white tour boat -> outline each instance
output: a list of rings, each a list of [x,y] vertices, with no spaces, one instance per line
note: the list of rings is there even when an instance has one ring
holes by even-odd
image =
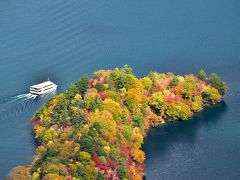
[[[57,85],[49,80],[47,81],[46,81],[42,83],[34,85],[33,84],[30,88],[30,93],[36,95],[41,95],[49,93],[56,91],[57,87]]]

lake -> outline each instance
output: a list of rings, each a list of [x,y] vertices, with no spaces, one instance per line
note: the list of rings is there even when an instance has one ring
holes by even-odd
[[[202,0],[155,0],[145,1],[141,0],[101,1],[77,0],[48,0],[40,1],[24,0],[0,1],[0,127],[0,179],[7,175],[10,169],[16,166],[30,163],[36,146],[30,120],[33,114],[50,96],[40,99],[33,99],[27,95],[29,86],[50,79],[59,85],[58,94],[63,91],[84,74],[90,74],[99,69],[120,67],[126,64],[130,65],[139,77],[146,75],[149,71],[174,72],[179,74],[198,73],[199,69],[204,69],[208,72],[216,72],[227,82],[230,88],[224,103],[208,109],[186,122],[179,122],[162,126],[149,131],[148,135],[145,139],[143,148],[146,154],[146,179],[182,180],[203,179],[229,179],[234,180],[240,178],[240,172],[238,168],[240,161],[240,77],[240,0],[214,0],[210,1]]]

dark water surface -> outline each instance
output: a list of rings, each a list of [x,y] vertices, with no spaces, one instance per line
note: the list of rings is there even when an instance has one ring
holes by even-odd
[[[82,75],[86,73],[90,74],[96,70],[104,68],[111,68],[128,64],[133,67],[136,74],[142,76],[151,70],[167,72],[171,71],[182,74],[197,72],[202,68],[209,72],[215,71],[229,84],[230,90],[223,104],[205,111],[192,120],[164,126],[151,130],[145,140],[144,149],[146,153],[146,169],[147,179],[179,180],[206,179],[240,179],[239,167],[240,161],[240,113],[239,109],[240,101],[240,0],[152,0],[146,1],[140,0],[102,1],[76,0],[46,0],[42,1],[24,0],[0,1],[0,160],[0,180],[4,177],[12,167],[18,165],[29,164],[34,153],[35,144],[30,123],[30,119],[34,112],[48,97],[44,99],[28,99],[28,95],[16,96],[27,93],[30,85],[44,81],[49,77],[60,86],[57,92],[61,92]]]

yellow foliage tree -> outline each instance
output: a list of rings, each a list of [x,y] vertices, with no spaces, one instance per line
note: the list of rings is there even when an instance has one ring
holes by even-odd
[[[145,77],[141,79],[142,84],[143,84],[145,89],[148,90],[152,87],[153,82],[152,81],[149,77]]]
[[[140,132],[139,128],[136,127],[134,128],[133,129],[131,140],[132,146],[137,149],[138,148],[140,148],[142,143],[143,143],[143,137],[141,133]]]
[[[89,112],[88,119],[91,126],[94,122],[98,122],[103,128],[103,131],[107,137],[109,137],[113,140],[117,139],[116,138],[117,126],[112,114],[108,111],[104,110],[105,111],[98,111],[90,113]]]
[[[25,166],[18,166],[13,169],[11,171],[6,178],[6,180],[31,180],[30,168]]]
[[[114,118],[117,122],[120,122],[121,121],[122,109],[120,105],[118,105],[120,104],[116,102],[111,99],[105,99],[103,102],[104,111],[105,110],[111,112]]]
[[[202,105],[203,107],[203,101],[201,96],[194,96],[193,98],[193,102],[191,106],[192,110],[195,112],[201,111],[203,109]]]
[[[81,150],[80,155],[83,159],[90,159],[91,157],[91,156],[88,152],[82,151]]]
[[[133,156],[133,159],[139,163],[143,163],[143,162],[145,159],[145,154],[142,150],[136,149],[135,148],[131,151],[131,155]]]
[[[135,88],[132,88],[128,90],[127,93],[126,99],[126,103],[130,109],[140,108],[142,105],[143,96],[141,91],[140,90]]]
[[[63,180],[64,178],[65,177],[55,174],[47,174],[41,179],[46,180]]]

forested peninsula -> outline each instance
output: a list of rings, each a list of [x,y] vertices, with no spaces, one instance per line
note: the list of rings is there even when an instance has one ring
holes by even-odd
[[[100,70],[94,73],[90,78],[84,76],[67,90],[51,99],[37,111],[32,119],[35,135],[38,145],[31,165],[27,166],[19,166],[13,169],[6,178],[9,179],[57,180],[114,179],[143,179],[144,175],[144,165],[145,155],[141,148],[143,143],[143,139],[149,128],[155,127],[161,124],[178,120],[188,120],[195,114],[207,107],[218,103],[222,101],[222,96],[227,92],[227,85],[219,78],[217,74],[213,73],[208,76],[202,69],[197,76],[192,74],[183,76],[170,73],[166,73],[150,72],[146,77],[138,78],[133,74],[132,70],[129,66],[125,66],[121,69],[117,68],[113,70]]]

